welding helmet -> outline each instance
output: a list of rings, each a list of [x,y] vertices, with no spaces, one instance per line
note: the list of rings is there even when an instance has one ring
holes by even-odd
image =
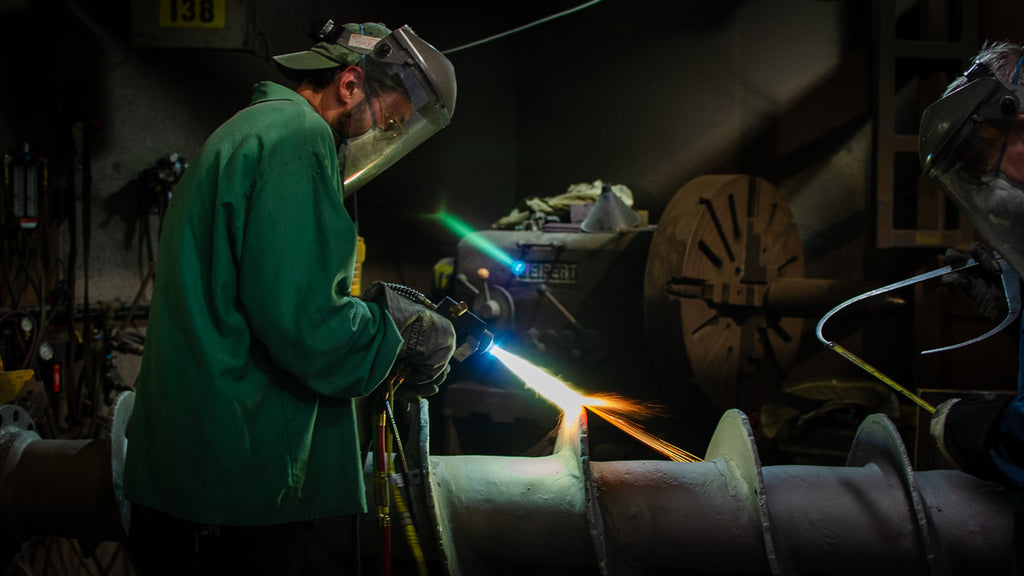
[[[1024,170],[1024,165],[1008,166],[1007,148],[1024,146],[1024,124],[1018,124],[1017,119],[1024,111],[1024,87],[1005,83],[995,76],[985,63],[977,61],[964,75],[961,85],[927,108],[922,115],[919,152],[924,173],[937,182],[993,248],[999,253],[1020,273],[1024,273],[1024,182],[1013,176]]]
[[[456,85],[454,67],[444,55],[419,37],[407,25],[391,32],[381,24],[346,24],[340,27],[328,22],[321,31],[321,41],[309,50],[275,57],[275,62],[285,70],[304,71],[355,65],[362,67],[367,78],[365,90],[371,114],[371,128],[363,134],[344,140],[339,150],[339,159],[344,177],[344,192],[347,197],[449,123],[453,114],[456,100]],[[385,102],[401,99],[405,105],[391,107]],[[371,103],[375,99],[379,99],[376,107]],[[383,119],[374,116],[384,113]]]

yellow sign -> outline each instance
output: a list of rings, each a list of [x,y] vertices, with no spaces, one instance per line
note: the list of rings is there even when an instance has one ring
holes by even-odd
[[[34,378],[34,371],[30,369],[25,370],[5,371],[0,371],[0,404],[5,404],[11,402],[17,395],[25,383]]]
[[[216,28],[225,28],[226,0],[160,0],[159,27]]]

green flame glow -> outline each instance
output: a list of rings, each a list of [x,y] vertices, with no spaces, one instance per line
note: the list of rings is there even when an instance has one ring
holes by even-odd
[[[492,258],[499,263],[511,269],[516,273],[521,272],[522,263],[516,260],[491,241],[481,235],[474,234],[475,230],[465,223],[446,211],[443,210],[437,214],[437,218],[451,231],[460,237],[465,239],[474,247]]]

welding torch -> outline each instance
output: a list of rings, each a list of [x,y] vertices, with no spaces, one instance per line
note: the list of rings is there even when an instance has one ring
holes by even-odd
[[[463,301],[457,301],[447,296],[433,308],[452,323],[456,334],[456,348],[453,358],[460,362],[477,352],[487,352],[494,343],[494,335],[486,329],[486,323],[476,315],[468,311],[468,305]]]
[[[486,352],[493,345],[494,336],[487,328],[487,323],[470,311],[465,301],[457,301],[446,295],[437,305],[421,293],[404,285],[389,283],[384,284],[393,291],[436,312],[453,324],[456,336],[455,351],[452,358],[460,363],[477,352]]]

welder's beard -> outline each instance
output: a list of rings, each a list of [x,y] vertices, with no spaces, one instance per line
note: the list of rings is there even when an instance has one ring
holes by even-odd
[[[1024,272],[1024,185],[1018,183],[1001,173],[984,175],[979,182],[957,200],[978,231],[992,247],[997,252],[1008,261],[1019,274]]]
[[[334,131],[344,139],[351,139],[362,135],[369,131],[372,126],[372,120],[369,106],[369,102],[365,97],[362,101],[352,106],[350,110],[338,114],[331,125]]]
[[[982,176],[981,184],[974,194],[974,202],[987,217],[988,223],[996,230],[1003,230],[1015,227],[1024,227],[1024,186],[1008,178],[1003,174]]]
[[[352,153],[352,145],[357,142],[368,139],[375,131],[369,106],[369,101],[364,98],[363,102],[358,103],[349,110],[338,115],[330,126],[341,139],[337,149],[337,160],[343,182],[348,182],[352,175],[353,167],[355,163],[350,157]],[[355,191],[355,187],[344,186],[344,194],[346,198]]]
[[[398,136],[375,126],[365,133],[348,141],[347,145],[343,146],[344,150],[343,155],[345,162],[342,166],[346,179],[358,171],[364,170],[372,165],[385,156],[395,147]]]

